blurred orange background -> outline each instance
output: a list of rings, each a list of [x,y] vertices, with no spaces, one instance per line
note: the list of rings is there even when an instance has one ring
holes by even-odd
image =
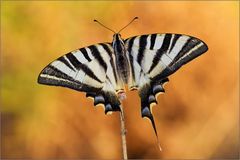
[[[122,37],[126,38],[136,35],[155,33],[179,33],[191,35],[200,38],[208,44],[209,50],[203,55],[191,62],[169,77],[170,81],[165,87],[166,93],[158,97],[159,104],[154,107],[153,111],[163,151],[159,152],[155,136],[150,123],[146,119],[142,119],[140,113],[140,100],[136,91],[127,93],[127,99],[123,101],[126,118],[128,153],[129,158],[199,159],[237,158],[239,154],[239,38],[239,1],[225,1],[168,1],[140,1],[136,2],[130,1],[114,1],[68,2],[34,1],[30,2],[4,1],[1,5],[1,158],[36,158],[40,159],[55,158],[119,159],[122,155],[121,148],[119,113],[114,113],[110,115],[104,115],[103,109],[94,107],[91,100],[85,98],[85,94],[65,88],[44,86],[37,84],[37,77],[40,72],[48,63],[71,50],[100,42],[112,42],[112,33],[93,22],[93,18],[98,20],[114,30],[119,30],[133,18],[138,15],[139,19],[122,32]]]

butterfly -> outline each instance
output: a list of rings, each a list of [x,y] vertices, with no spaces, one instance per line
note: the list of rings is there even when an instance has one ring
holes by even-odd
[[[141,99],[141,115],[150,119],[156,135],[157,133],[152,112],[152,107],[157,104],[157,96],[161,93],[165,92],[163,85],[170,80],[167,78],[188,62],[199,56],[208,50],[207,46],[202,40],[188,35],[167,33],[161,34],[150,34],[131,37],[132,38],[123,39],[119,33],[138,17],[135,17],[132,21],[117,33],[95,20],[97,22],[104,27],[114,32],[112,43],[100,43],[81,48],[70,52],[60,57],[52,62],[43,69],[39,75],[38,79],[38,83],[48,85],[67,87],[82,92],[86,92],[86,97],[94,98],[94,106],[103,105],[105,110],[105,114],[116,111],[121,111],[120,107],[121,103],[120,101],[126,97],[125,90],[126,92],[125,85],[127,85],[130,90],[138,90],[138,93]]]

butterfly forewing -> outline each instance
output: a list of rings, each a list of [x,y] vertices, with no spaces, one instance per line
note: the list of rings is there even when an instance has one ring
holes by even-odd
[[[135,66],[137,68],[140,66],[142,70],[141,71],[150,78],[153,79],[159,80],[168,76],[173,73],[183,65],[198,56],[207,51],[207,47],[205,43],[198,39],[190,36],[178,34],[148,34],[150,35],[145,35],[133,37],[129,38],[125,40],[126,49],[128,52],[130,58],[133,74],[138,74],[136,70],[134,73]],[[169,72],[162,77],[158,76],[165,70]],[[134,77],[135,81],[139,78],[139,74],[137,77]],[[134,63],[137,64],[139,65],[134,65]]]

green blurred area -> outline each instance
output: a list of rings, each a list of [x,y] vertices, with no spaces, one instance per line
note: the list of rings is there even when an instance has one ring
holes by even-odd
[[[121,149],[118,113],[106,117],[100,108],[94,108],[91,100],[84,98],[86,94],[58,87],[50,87],[37,84],[37,77],[41,70],[49,63],[58,57],[74,49],[101,42],[112,41],[112,33],[93,23],[92,19],[97,19],[114,30],[118,30],[136,16],[140,17],[139,21],[128,27],[122,34],[124,38],[140,34],[154,33],[159,32],[181,33],[192,35],[204,40],[209,45],[209,52],[187,65],[170,78],[170,82],[166,87],[166,94],[158,97],[159,105],[154,108],[154,113],[163,149],[163,153],[158,151],[156,141],[150,123],[140,118],[140,102],[137,92],[127,92],[128,99],[123,102],[126,115],[127,137],[129,158],[197,159],[224,158],[237,158],[239,147],[239,68],[239,6],[238,2],[168,1],[152,2],[116,1],[92,1],[88,2],[82,1],[1,1],[1,130],[1,158],[34,158],[38,159],[57,158],[84,158],[119,159],[121,155]]]

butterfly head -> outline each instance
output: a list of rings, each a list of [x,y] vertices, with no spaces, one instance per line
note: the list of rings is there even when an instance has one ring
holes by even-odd
[[[117,33],[116,32],[113,36],[113,44],[114,42],[117,43],[123,43],[124,44],[124,42],[122,41],[125,41],[121,38],[121,34]]]
[[[123,53],[121,54],[125,53],[124,41],[121,37],[120,32],[130,25],[131,23],[137,19],[138,19],[138,17],[134,17],[136,18],[133,18],[130,22],[117,32],[116,32],[113,30],[107,27],[98,21],[96,20],[93,21],[97,23],[98,23],[98,24],[107,29],[113,32],[114,33],[113,38],[112,46],[113,46],[115,53],[119,53],[119,54]]]
[[[120,34],[119,33],[115,33],[113,36],[113,40],[112,45],[115,51],[117,51],[117,53],[122,53],[124,50],[124,43],[123,39],[122,39]]]

